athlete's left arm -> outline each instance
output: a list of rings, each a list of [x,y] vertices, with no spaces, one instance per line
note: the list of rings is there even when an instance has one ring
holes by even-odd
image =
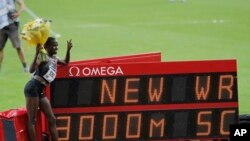
[[[70,61],[70,52],[72,47],[73,47],[72,43],[72,39],[71,38],[68,42],[67,40],[67,49],[65,59],[63,60],[58,59],[58,64],[65,65],[69,63]]]

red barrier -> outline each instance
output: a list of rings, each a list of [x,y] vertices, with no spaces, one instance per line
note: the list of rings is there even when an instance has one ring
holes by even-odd
[[[4,141],[3,130],[2,123],[0,119],[0,141]]]
[[[27,129],[27,113],[25,108],[20,108],[18,109],[13,109],[5,111],[0,113],[0,132],[1,138],[0,136],[1,141],[26,141],[28,140]],[[41,119],[40,113],[39,111],[37,117],[36,129],[38,141],[42,141]]]
[[[150,53],[137,54],[131,55],[117,56],[111,57],[101,58],[86,60],[82,60],[71,62],[70,64],[74,65],[77,64],[89,64],[112,63],[128,63],[151,62],[161,62],[161,53],[159,52],[152,52]]]

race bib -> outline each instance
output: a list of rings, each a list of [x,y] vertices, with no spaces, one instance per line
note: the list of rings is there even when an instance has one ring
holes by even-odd
[[[54,71],[50,66],[50,68],[46,74],[44,75],[43,76],[44,79],[50,83],[55,79],[56,75],[56,71]]]

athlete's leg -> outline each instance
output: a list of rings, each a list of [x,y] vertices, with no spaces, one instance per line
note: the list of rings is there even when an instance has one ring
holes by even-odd
[[[49,101],[47,98],[48,97],[44,97],[40,99],[40,108],[44,113],[48,120],[49,130],[51,135],[52,141],[58,141],[58,133],[56,129],[56,119],[53,113],[50,102]]]
[[[36,133],[35,129],[36,119],[39,103],[39,97],[26,97],[26,105],[28,117],[28,129],[29,141],[37,141],[36,137]]]

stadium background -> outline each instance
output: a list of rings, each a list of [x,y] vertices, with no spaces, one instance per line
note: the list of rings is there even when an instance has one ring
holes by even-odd
[[[28,8],[40,17],[52,20],[52,30],[57,33],[61,34],[61,38],[58,39],[59,43],[59,51],[58,56],[64,58],[66,47],[66,40],[72,39],[74,45],[71,56],[72,61],[105,57],[125,55],[152,52],[161,52],[163,57],[163,61],[197,60],[220,59],[237,59],[238,67],[238,86],[240,113],[250,113],[249,106],[249,101],[250,97],[249,93],[250,73],[250,35],[249,0],[188,0],[185,4],[178,1],[171,3],[167,0],[71,0],[38,0],[24,0]],[[25,100],[23,94],[23,88],[25,84],[30,78],[31,75],[23,73],[21,65],[16,52],[8,42],[4,50],[5,56],[0,75],[0,111],[17,108],[25,106]],[[29,65],[34,55],[35,48],[31,47],[22,41],[27,60]],[[21,17],[21,29],[26,22],[33,20],[32,17],[24,11]]]

